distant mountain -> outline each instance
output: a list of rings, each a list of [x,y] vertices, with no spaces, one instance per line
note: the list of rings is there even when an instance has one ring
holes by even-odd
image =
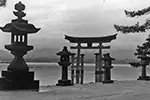
[[[13,56],[13,55],[10,54],[10,52],[2,50],[0,50],[0,59],[1,61],[5,60],[9,61],[12,60]]]
[[[29,61],[48,62],[55,62],[59,60],[59,57],[55,54],[60,51],[59,49],[55,48],[43,48],[41,49],[36,49],[28,53],[25,57],[26,60]],[[110,51],[112,58],[113,56],[116,60],[115,59],[114,63],[127,63],[131,61],[137,61],[136,57],[134,56],[135,50],[129,49],[117,49],[119,50]],[[88,51],[82,52],[85,53],[85,62],[89,63],[93,63],[95,60],[94,53],[96,52],[93,50]],[[75,50],[74,52],[76,52]]]
[[[28,55],[25,55],[25,58],[34,58],[45,57],[50,58],[48,57],[52,58],[56,58],[57,57],[56,53],[59,52],[59,49],[54,49],[56,48],[52,49],[54,48],[42,48],[40,49],[36,49],[31,51],[26,54]]]
[[[26,55],[24,56],[26,57],[24,57],[26,61],[30,61],[43,62],[54,62],[58,61],[58,59],[59,57],[55,54],[60,51],[59,49],[51,48],[42,48],[40,49],[36,49],[31,51]]]
[[[60,51],[60,49],[54,48],[43,48],[39,49],[36,49],[29,52],[28,53],[28,54],[24,56],[25,60],[27,61],[42,62],[58,62],[59,58],[59,57],[55,54]],[[110,52],[112,57],[115,58],[117,63],[125,63],[132,60],[134,60],[137,58],[134,55],[135,50],[123,49],[117,49],[119,50],[111,51]],[[0,60],[3,61],[8,61],[12,60],[13,56],[8,52],[6,51],[0,50]],[[85,52],[85,62],[92,63],[90,62],[94,62],[95,58],[94,55],[95,51],[87,51],[89,52]]]
[[[131,59],[136,59],[136,56],[133,54],[137,51],[136,50],[128,49],[117,49],[119,50],[109,51],[111,52],[111,56],[115,58],[116,59],[120,60]]]

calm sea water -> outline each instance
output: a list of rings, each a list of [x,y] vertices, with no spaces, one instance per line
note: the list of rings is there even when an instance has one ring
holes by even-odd
[[[28,63],[28,67],[29,66],[31,71],[35,71],[35,79],[40,80],[40,84],[41,86],[45,85],[43,86],[50,85],[55,85],[60,78],[61,76],[61,67],[56,63]],[[111,73],[113,81],[114,80],[136,80],[137,78],[141,73],[141,68],[134,68],[129,65],[125,64],[113,64],[114,68],[112,69],[112,73]],[[93,82],[95,82],[95,76],[94,74],[95,68],[94,64],[85,64],[85,70],[84,79],[84,83]],[[8,65],[8,64],[1,63],[0,66],[0,76],[2,70],[6,70],[6,69]],[[150,68],[147,67],[147,74],[150,74]],[[70,78],[70,68],[69,70],[69,80]]]

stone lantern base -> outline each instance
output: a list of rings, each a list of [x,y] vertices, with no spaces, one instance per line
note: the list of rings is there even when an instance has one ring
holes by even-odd
[[[104,80],[103,83],[114,83],[114,81],[112,80]]]
[[[136,80],[142,80],[149,81],[150,80],[150,76],[138,76],[140,77]]]
[[[101,83],[115,83],[113,82],[115,81],[111,80],[111,70],[113,67],[114,66],[110,66],[109,68],[104,66],[103,68],[105,69],[104,72],[104,81]]]
[[[28,90],[26,89],[30,90],[34,90],[38,91],[39,87],[39,80],[34,80],[34,72],[30,72],[16,71],[2,71],[2,78],[0,78],[0,90]]]
[[[73,85],[71,81],[72,80],[58,80],[58,84],[55,85],[60,86],[69,86]]]

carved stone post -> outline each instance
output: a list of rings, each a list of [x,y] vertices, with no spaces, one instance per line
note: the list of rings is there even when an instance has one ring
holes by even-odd
[[[57,63],[61,66],[62,66],[62,76],[60,80],[58,80],[58,84],[55,85],[60,86],[66,86],[73,85],[71,81],[72,80],[68,80],[68,66],[71,65],[70,58],[71,54],[68,50],[66,46],[64,46],[63,50],[60,52],[56,54],[60,56],[60,62]]]
[[[111,69],[113,68],[112,64],[112,60],[116,60],[114,58],[110,57],[110,54],[108,53],[103,55],[104,57],[103,56],[104,63],[104,67],[103,65],[104,71],[104,79],[103,83],[112,83],[115,81],[111,80]]]
[[[83,84],[84,74],[84,54],[81,54],[81,84]]]
[[[75,61],[74,63],[75,59],[75,53],[72,53],[71,56],[71,64],[72,62],[71,69],[71,80],[73,85],[74,83],[74,75],[75,77],[74,72],[74,65]]]

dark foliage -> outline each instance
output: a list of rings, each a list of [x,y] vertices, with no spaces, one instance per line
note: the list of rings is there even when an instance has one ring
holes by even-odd
[[[7,0],[0,0],[0,7],[5,7],[7,2]]]
[[[138,52],[135,53],[135,57],[136,55],[139,60],[140,58],[140,62],[130,62],[129,64],[134,67],[136,68],[140,66],[145,66],[146,65],[147,66],[149,64],[150,60],[150,34],[146,40],[146,42],[141,45],[143,46],[139,46],[138,44],[136,51]]]
[[[140,66],[140,62],[130,62],[129,64],[134,67],[137,68]]]
[[[145,23],[141,25],[140,26],[138,21],[137,24],[130,26],[116,25],[114,25],[114,26],[116,30],[126,34],[129,33],[134,33],[145,32],[150,29],[150,21],[148,18]],[[132,17],[130,18],[137,16],[145,15],[150,13],[150,7],[149,7],[136,11],[129,11],[125,10],[125,13],[127,17]]]
[[[114,26],[116,30],[126,34],[129,33],[133,33],[137,32],[135,33],[143,32],[147,32],[145,31],[150,29],[150,20],[147,19],[145,23],[143,25],[139,25],[139,22],[136,22],[138,23],[132,26],[126,26],[118,25],[114,25]]]
[[[150,7],[149,7],[136,11],[129,11],[125,10],[125,15],[126,13],[127,17],[132,17],[144,15],[149,13],[150,11]]]

